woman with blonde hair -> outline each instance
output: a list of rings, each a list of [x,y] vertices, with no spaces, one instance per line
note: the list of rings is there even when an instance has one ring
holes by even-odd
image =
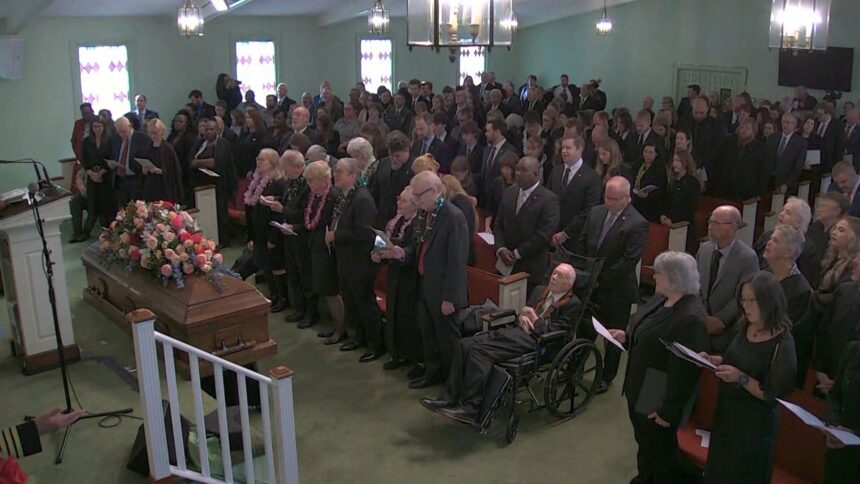
[[[836,223],[830,232],[830,245],[821,261],[821,273],[816,294],[818,302],[821,306],[828,306],[832,301],[837,287],[842,283],[851,280],[852,268],[851,261],[860,250],[860,218],[849,216],[845,216]]]
[[[612,137],[598,143],[597,150],[597,161],[595,170],[600,177],[604,186],[609,179],[615,176],[622,176],[630,180],[632,179],[632,173],[630,167],[623,162],[621,150],[617,142]]]
[[[476,228],[478,221],[478,216],[475,208],[477,205],[477,198],[468,195],[457,178],[451,174],[440,177],[444,186],[444,196],[463,213],[466,220],[469,233],[469,254],[468,265],[474,265],[475,261],[475,250],[473,237],[476,232]]]
[[[669,226],[675,223],[686,221],[692,228],[694,221],[694,214],[699,198],[704,186],[690,152],[683,150],[674,153],[672,161],[667,168],[667,188],[662,212],[659,220],[663,224]],[[688,228],[686,250],[691,252],[695,244],[695,231]]]
[[[412,169],[413,175],[417,174],[424,171],[430,171],[434,173],[438,173],[440,165],[432,154],[428,153],[427,154],[421,155],[415,158],[412,165]]]
[[[166,127],[160,119],[154,118],[147,123],[147,131],[152,141],[151,149],[148,158],[152,165],[142,165],[143,185],[143,194],[144,200],[149,202],[160,201],[168,201],[176,203],[184,203],[183,192],[182,171],[177,155],[174,150],[172,144],[166,141],[165,136]]]

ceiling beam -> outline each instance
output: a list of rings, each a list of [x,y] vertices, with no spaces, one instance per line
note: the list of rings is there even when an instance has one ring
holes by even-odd
[[[25,2],[16,2],[16,6],[12,8],[12,12],[5,20],[5,24],[4,33],[8,35],[15,35],[20,33],[26,26],[29,22],[39,15],[48,7],[53,3],[53,0],[29,0]]]

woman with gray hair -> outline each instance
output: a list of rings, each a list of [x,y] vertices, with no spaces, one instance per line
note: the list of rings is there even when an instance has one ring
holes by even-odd
[[[637,461],[639,475],[632,482],[680,482],[681,474],[680,456],[676,434],[683,407],[693,394],[699,375],[699,370],[695,365],[672,355],[662,342],[677,342],[697,352],[704,351],[709,342],[705,321],[707,314],[699,296],[700,280],[696,261],[691,255],[681,252],[665,252],[656,257],[654,275],[656,284],[655,295],[632,316],[626,330],[608,330],[615,340],[625,345],[629,352],[627,368],[623,390],[627,399],[629,416],[638,446]]]
[[[813,291],[809,283],[797,267],[796,261],[804,249],[805,238],[801,232],[789,225],[777,225],[765,248],[763,256],[775,278],[779,283],[786,298],[787,306],[787,314],[792,324],[792,333],[794,337],[797,360],[797,374],[796,387],[802,388],[812,356],[815,330],[815,314],[813,302]]]
[[[358,163],[361,169],[361,175],[358,182],[364,186],[369,186],[377,170],[378,163],[375,157],[373,147],[369,141],[360,137],[351,140],[348,144],[346,150],[349,156],[355,159]]]

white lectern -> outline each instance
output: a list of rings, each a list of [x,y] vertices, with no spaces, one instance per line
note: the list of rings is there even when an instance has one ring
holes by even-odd
[[[24,374],[30,374],[56,367],[59,363],[53,319],[47,281],[43,266],[42,245],[30,206],[25,200],[9,206],[0,212],[0,263],[9,317],[11,321],[11,334],[14,353],[21,357]],[[45,233],[54,266],[54,282],[57,308],[66,361],[74,361],[80,358],[79,348],[75,341],[71,318],[65,272],[65,264],[61,244],[60,223],[70,218],[68,203],[69,192],[61,189],[39,201],[39,208],[44,224]]]

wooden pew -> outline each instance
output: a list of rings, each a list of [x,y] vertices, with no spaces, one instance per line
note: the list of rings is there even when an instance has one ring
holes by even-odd
[[[653,276],[654,272],[653,264],[655,259],[659,254],[668,250],[684,252],[686,247],[687,232],[689,228],[689,222],[678,222],[670,227],[662,224],[650,223],[649,228],[649,232],[642,258],[638,267],[639,283],[654,284]]]
[[[54,182],[61,186],[65,189],[70,191],[73,183],[73,177],[75,164],[78,160],[74,157],[57,160],[61,169],[62,178],[61,182]]]
[[[219,244],[217,217],[217,212],[216,189],[215,185],[205,185],[194,188],[195,202],[195,206],[198,211],[193,216],[199,227],[206,237],[214,241]]]
[[[736,207],[741,213],[742,219],[745,224],[738,233],[738,237],[748,245],[752,245],[755,235],[755,230],[758,225],[757,220],[760,216],[761,211],[759,198],[755,197],[741,202],[705,195],[700,198],[694,214],[694,223],[691,229],[694,230],[696,240],[700,240],[707,235],[707,224],[711,213],[716,207],[724,205],[730,205]]]
[[[819,189],[818,193],[825,193],[828,191],[832,181],[831,173],[829,172],[821,175]]]
[[[741,210],[742,218],[742,225],[737,234],[737,237],[751,247],[755,239],[756,224],[758,215],[759,200],[758,196],[750,199],[743,201],[739,210]]]
[[[779,214],[785,202],[785,194],[774,192],[772,195],[770,210],[765,215],[763,224],[762,233],[772,230],[777,224]]]
[[[240,178],[238,182],[236,193],[233,199],[228,202],[228,215],[231,220],[236,223],[243,226],[247,224],[244,203],[244,194],[249,185],[249,180],[246,178]]]
[[[799,198],[808,202],[806,203],[810,203],[810,199],[811,181],[809,180],[801,180],[798,185],[798,198]]]

